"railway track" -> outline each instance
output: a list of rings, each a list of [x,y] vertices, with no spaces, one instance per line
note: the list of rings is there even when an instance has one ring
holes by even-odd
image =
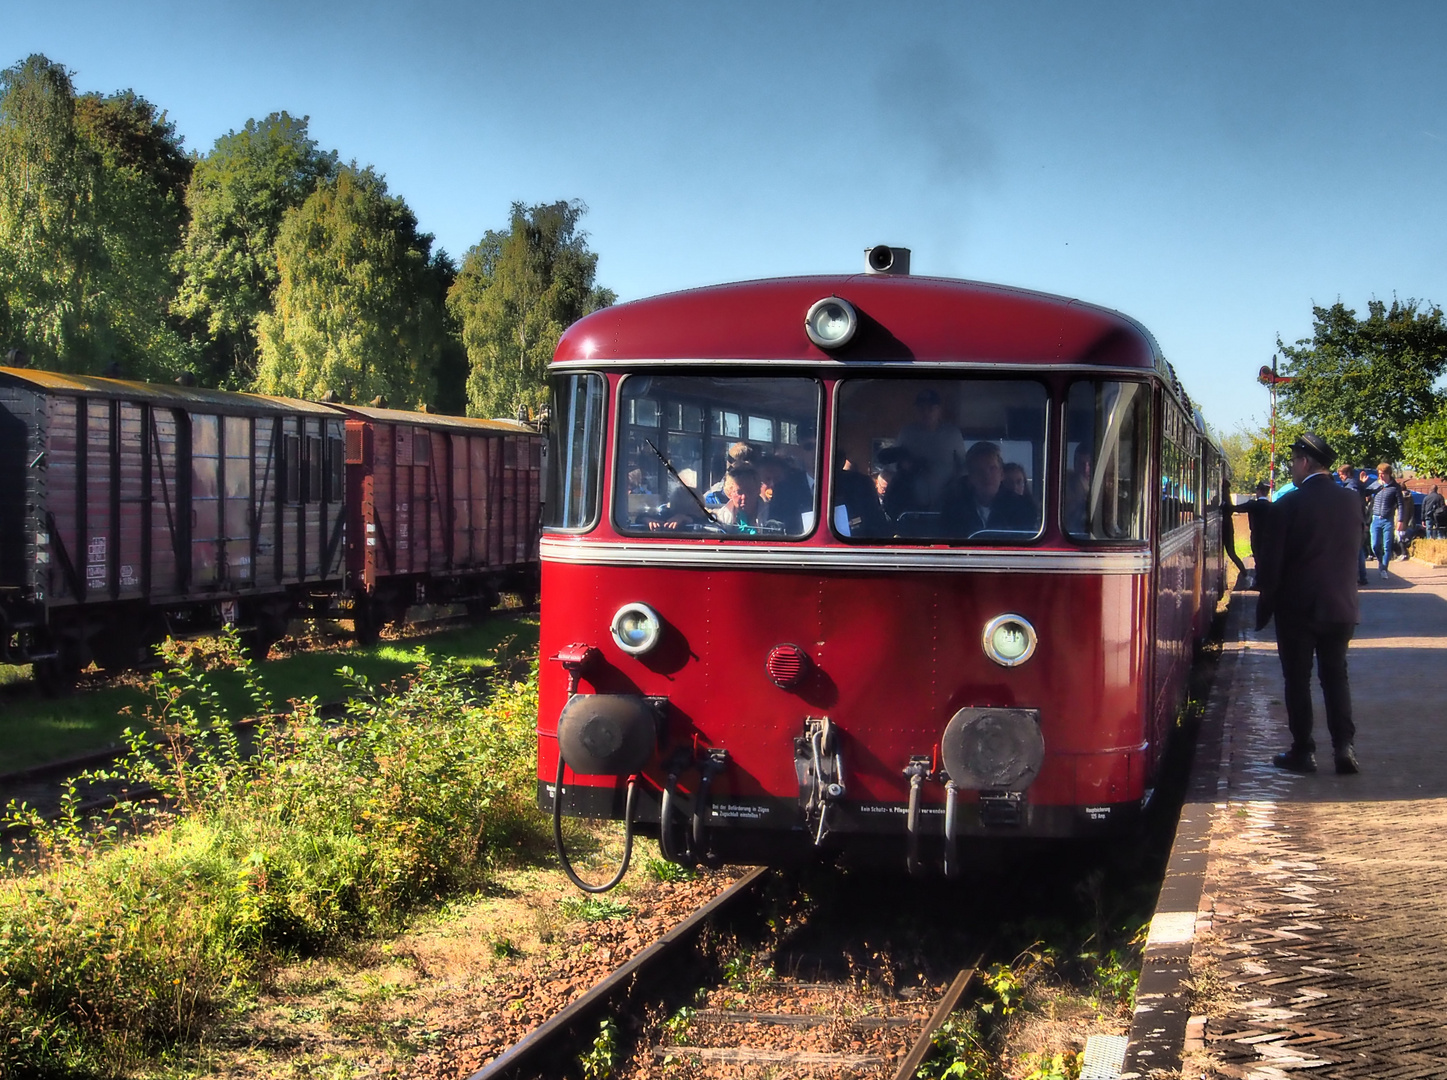
[[[578,1075],[581,1065],[607,1055],[614,1078],[748,1076],[912,1077],[932,1047],[932,1036],[977,986],[975,974],[984,958],[977,941],[967,947],[974,958],[953,967],[947,962],[967,945],[958,932],[937,931],[942,908],[916,912],[919,922],[901,936],[893,922],[900,912],[879,904],[862,913],[841,895],[820,902],[808,898],[809,886],[776,871],[756,869],[472,1076],[472,1080],[515,1080]],[[917,935],[947,943],[933,960],[925,960]]]

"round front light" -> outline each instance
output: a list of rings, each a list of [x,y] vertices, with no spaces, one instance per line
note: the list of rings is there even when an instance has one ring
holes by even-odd
[[[1032,656],[1038,641],[1034,627],[1023,617],[1013,614],[1005,614],[990,620],[984,627],[982,642],[986,655],[1001,666],[1012,667],[1022,664]]]
[[[657,613],[646,604],[635,602],[622,606],[612,618],[611,633],[619,648],[631,655],[639,655],[648,651],[656,646],[661,636],[662,622]]]
[[[811,342],[823,349],[838,349],[849,342],[857,329],[858,319],[856,311],[849,302],[837,297],[828,297],[813,303],[806,316],[806,332]]]

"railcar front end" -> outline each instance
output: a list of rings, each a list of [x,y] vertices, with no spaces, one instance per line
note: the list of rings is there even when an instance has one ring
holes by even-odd
[[[1149,335],[1121,315],[1054,298],[962,282],[861,276],[762,282],[665,297],[599,312],[568,331],[556,357],[543,564],[538,802],[548,812],[631,819],[676,860],[779,861],[844,850],[957,874],[961,843],[974,837],[1063,837],[1109,833],[1134,823],[1158,765],[1164,713],[1178,706],[1183,675],[1157,648],[1158,627],[1190,637],[1156,606],[1157,545],[1162,530],[1200,552],[1202,494],[1163,471],[1162,418],[1179,394]]]

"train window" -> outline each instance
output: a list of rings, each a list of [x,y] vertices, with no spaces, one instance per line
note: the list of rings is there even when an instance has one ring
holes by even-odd
[[[544,525],[554,528],[580,529],[592,526],[597,520],[603,455],[605,384],[601,376],[591,373],[560,375],[553,379],[548,459],[550,474],[546,487],[548,499],[544,508]]]
[[[319,502],[323,497],[322,479],[323,475],[323,440],[316,436],[308,436],[307,441],[307,486],[302,500],[308,502]]]
[[[330,435],[327,442],[328,450],[328,487],[324,497],[328,503],[342,503],[345,489],[345,467],[347,455],[343,439],[335,435]],[[349,439],[352,431],[346,433]]]
[[[841,383],[838,398],[830,522],[837,536],[854,540],[919,540],[1009,544],[1028,542],[1039,535],[1043,522],[1041,499],[1045,488],[1045,446],[1048,393],[1041,382],[970,377],[922,381],[915,379],[852,379]]]
[[[1066,411],[1062,495],[1062,517],[1065,530],[1072,538],[1093,541],[1140,540],[1146,539],[1147,507],[1146,499],[1150,441],[1150,388],[1142,383],[1094,380],[1076,382],[1070,387]]]
[[[284,436],[279,448],[282,456],[282,473],[284,480],[282,492],[282,502],[295,503],[302,501],[301,484],[301,465],[300,440],[297,435],[288,434]]]
[[[803,537],[813,530],[816,517],[814,449],[803,434],[816,430],[821,395],[819,381],[802,377],[632,375],[622,382],[614,512],[616,525],[621,531],[670,537],[690,533],[730,537]],[[786,430],[795,436],[791,443],[780,438]]]

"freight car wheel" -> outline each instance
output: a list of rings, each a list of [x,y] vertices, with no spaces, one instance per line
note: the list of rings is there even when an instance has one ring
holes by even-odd
[[[32,666],[33,677],[44,695],[51,697],[64,696],[73,690],[84,664],[73,646],[61,647],[58,656],[36,661]]]

